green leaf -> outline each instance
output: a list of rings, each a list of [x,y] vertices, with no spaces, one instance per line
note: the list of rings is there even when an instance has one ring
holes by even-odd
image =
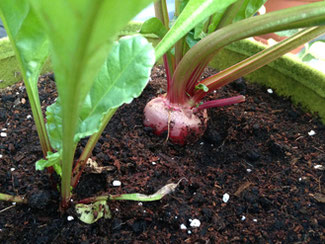
[[[98,201],[94,203],[90,204],[76,204],[75,209],[79,219],[83,222],[87,224],[91,224],[96,222],[99,219],[103,217],[106,219],[110,219],[111,217],[111,213],[109,209],[109,207],[106,201],[104,200],[102,201]]]
[[[195,90],[203,90],[204,92],[208,92],[209,90],[209,88],[205,85],[201,83],[197,85],[196,84]]]
[[[214,14],[212,16],[211,22],[208,27],[208,34],[209,34],[215,31],[227,8],[223,8],[225,9],[222,9],[218,11]]]
[[[63,136],[62,123],[62,108],[61,103],[59,97],[56,102],[46,108],[46,121],[47,119],[46,127],[49,137],[52,148],[56,150],[61,150],[62,148],[62,140]]]
[[[95,81],[80,110],[77,129],[74,138],[74,143],[78,143],[80,139],[91,135],[95,133],[100,129],[103,117],[113,109],[118,107],[125,103],[130,103],[134,98],[139,96],[145,87],[149,79],[152,66],[154,65],[155,59],[154,49],[151,44],[144,37],[138,36],[125,37],[114,43],[112,48],[101,70],[95,79]],[[61,114],[62,106],[59,98],[56,102],[47,108],[47,127],[49,134],[52,147],[59,151],[62,147],[62,140],[63,136],[62,129],[62,119]]]
[[[37,93],[37,84],[39,75],[43,64],[48,56],[48,41],[46,35],[42,30],[41,25],[37,17],[26,0],[0,0],[0,9],[1,17],[6,24],[7,28],[7,32],[13,42],[12,43],[17,50],[16,54],[22,67],[21,68],[27,79],[26,81],[31,87],[33,92]]]
[[[164,37],[162,41],[157,45],[156,50],[156,61],[165,53],[179,40],[188,33],[188,32],[205,19],[214,13],[222,9],[226,8],[231,4],[237,0],[190,0],[186,6],[177,19],[175,23]]]
[[[212,33],[213,32],[217,29],[219,29],[225,26],[238,21],[244,19],[248,18],[254,15],[264,3],[267,0],[237,0],[237,1],[227,8],[228,9],[219,10],[212,18],[208,28],[208,33]]]
[[[67,97],[71,97],[72,91],[79,90],[80,101],[86,96],[92,84],[93,79],[98,72],[102,64],[106,58],[109,50],[112,46],[117,34],[127,23],[132,18],[143,8],[149,4],[153,0],[123,1],[81,0],[56,0],[55,2],[39,0],[30,0],[40,16],[50,39],[51,45],[53,52],[52,57],[58,88],[63,100]],[[75,81],[78,85],[74,86]],[[65,89],[68,87],[73,89]]]
[[[267,0],[244,0],[244,1],[234,20],[234,22],[236,22],[240,20],[248,18],[254,15],[264,4]]]
[[[38,170],[43,170],[48,167],[54,167],[54,168],[58,175],[62,175],[61,162],[62,158],[62,154],[61,152],[57,152],[53,153],[52,152],[48,152],[47,156],[47,160],[43,159],[37,161],[35,165],[37,171]]]
[[[205,37],[207,35],[204,32],[204,27],[206,23],[206,21],[208,21],[208,19],[205,19],[207,20],[201,22],[196,26],[195,25],[194,32],[194,38],[197,39],[201,39]]]
[[[142,34],[154,34],[158,36],[161,40],[168,31],[167,29],[159,19],[155,17],[149,19],[143,23],[140,32]]]
[[[110,110],[118,107],[125,103],[129,103],[135,98],[139,96],[149,81],[151,70],[155,62],[155,54],[151,43],[141,36],[123,37],[117,42],[114,45],[107,58],[107,59],[95,80],[94,84],[85,100],[85,102],[82,107],[80,115],[79,133],[76,137],[81,138],[93,134],[93,131],[97,132],[101,124],[101,120]]]
[[[301,60],[304,62],[307,62],[312,60],[315,59],[315,55],[314,57],[311,53],[307,53],[307,54],[303,56]]]
[[[27,0],[0,0],[0,16],[3,22],[12,45],[24,80],[33,115],[43,151],[44,155],[50,150],[50,148],[44,124],[44,120],[41,109],[38,93],[37,82],[42,67],[48,56],[49,47],[48,46],[48,42],[46,34],[41,27],[41,24],[34,11],[30,6]]]
[[[57,0],[53,1],[35,0],[29,0],[42,22],[45,30],[48,35],[52,52],[51,55],[53,67],[56,77],[56,82],[60,99],[62,106],[62,129],[63,133],[62,144],[62,183],[61,188],[63,205],[66,206],[70,196],[70,188],[72,165],[76,146],[74,139],[78,122],[79,110],[93,83],[95,77],[101,68],[114,41],[119,31],[141,10],[149,4],[153,0],[121,1],[81,0]]]
[[[194,37],[194,35],[192,31],[189,33],[188,34],[185,39],[187,44],[188,44],[189,48],[191,48],[200,40],[196,40]]]

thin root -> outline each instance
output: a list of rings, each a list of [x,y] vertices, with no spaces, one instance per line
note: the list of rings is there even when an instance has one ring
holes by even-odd
[[[15,207],[17,205],[12,205],[10,206],[9,206],[1,210],[0,209],[0,213],[2,213],[10,209]]]
[[[168,113],[168,117],[167,132],[167,136],[165,142],[166,144],[169,138],[170,130],[171,116],[171,112],[169,109]]]

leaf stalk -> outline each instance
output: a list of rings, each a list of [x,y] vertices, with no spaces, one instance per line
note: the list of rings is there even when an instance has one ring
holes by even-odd
[[[257,16],[242,20],[218,30],[204,38],[188,51],[181,61],[174,73],[173,80],[173,91],[175,94],[175,100],[171,101],[173,103],[184,103],[186,100],[186,85],[191,75],[190,70],[194,70],[199,64],[211,59],[212,55],[214,55],[223,47],[233,42],[247,37],[283,30],[295,28],[299,28],[317,25],[325,24],[325,2],[317,2],[319,3],[314,3],[278,11],[259,16]]]

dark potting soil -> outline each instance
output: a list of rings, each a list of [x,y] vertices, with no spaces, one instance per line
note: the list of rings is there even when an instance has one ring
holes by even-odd
[[[143,108],[149,100],[165,91],[164,71],[156,66],[152,75],[152,80],[140,98],[128,105],[122,106],[114,116],[94,150],[92,158],[103,166],[113,166],[114,170],[97,174],[85,173],[74,192],[73,201],[92,196],[100,195],[106,192],[113,194],[137,192],[151,194],[164,185],[184,178],[174,193],[157,202],[110,202],[113,218],[109,220],[102,219],[91,225],[80,222],[71,207],[63,216],[59,211],[59,194],[52,186],[46,173],[35,170],[34,164],[42,155],[24,86],[19,84],[0,92],[0,129],[2,133],[0,139],[0,193],[25,195],[29,199],[30,205],[23,205],[0,202],[0,243],[7,243],[230,243],[325,243],[324,169],[325,165],[325,126],[310,115],[293,106],[288,100],[267,92],[267,88],[249,84],[241,79],[209,96],[222,98],[244,93],[247,102],[234,106],[210,109],[208,127],[204,137],[192,144],[181,147],[165,141],[165,137],[155,137],[150,129],[143,127]],[[43,108],[52,103],[56,97],[55,84],[44,76],[40,83],[40,97]],[[122,184],[119,188],[112,185],[113,180],[119,180]],[[78,157],[86,143],[85,139],[77,151]]]

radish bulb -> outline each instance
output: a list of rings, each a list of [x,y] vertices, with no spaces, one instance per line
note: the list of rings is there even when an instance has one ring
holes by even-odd
[[[171,104],[167,98],[163,95],[153,99],[147,104],[144,110],[144,126],[153,128],[154,132],[158,136],[165,132],[169,130],[168,138],[174,143],[182,145],[195,141],[203,135],[207,126],[208,115],[207,114],[207,109],[199,110],[195,108],[191,108],[188,104]]]

